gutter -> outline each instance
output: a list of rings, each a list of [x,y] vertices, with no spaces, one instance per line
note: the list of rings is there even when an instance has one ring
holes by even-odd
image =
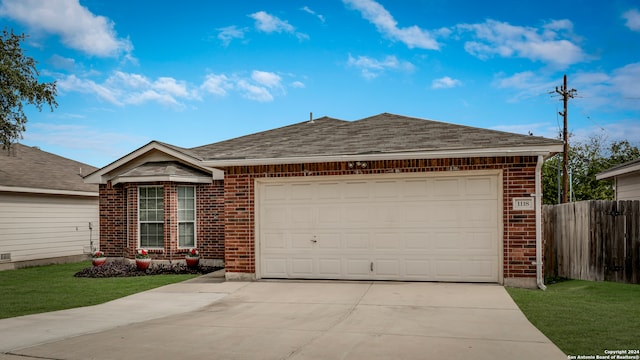
[[[546,286],[544,284],[544,280],[542,268],[543,264],[542,254],[543,250],[542,243],[542,187],[541,185],[542,169],[544,158],[541,154],[538,158],[535,171],[535,194],[531,194],[535,199],[536,232],[536,280],[538,288],[542,290],[546,290]]]
[[[88,191],[70,190],[45,189],[41,188],[17,187],[9,186],[0,186],[0,192],[26,193],[40,194],[59,195],[79,196],[90,197],[99,197],[99,191],[92,192]]]

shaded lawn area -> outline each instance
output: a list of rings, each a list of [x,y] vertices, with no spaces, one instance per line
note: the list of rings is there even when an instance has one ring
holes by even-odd
[[[548,285],[546,291],[508,288],[508,292],[532,324],[540,330],[564,352],[569,355],[605,355],[603,350],[625,350],[640,349],[640,285],[626,284],[610,282],[596,282],[577,280],[570,280]]]
[[[136,293],[173,283],[179,282],[199,276],[198,274],[160,275],[129,277],[107,278],[90,278],[74,277],[75,273],[92,266],[90,261],[85,262],[42,266],[12,270],[0,271],[0,319],[18,316],[73,308],[99,304]]]

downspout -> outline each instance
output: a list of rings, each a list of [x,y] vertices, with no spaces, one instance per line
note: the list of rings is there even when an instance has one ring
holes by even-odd
[[[546,290],[546,286],[544,285],[543,268],[543,262],[542,231],[542,188],[541,184],[543,159],[543,155],[538,155],[535,173],[535,194],[531,194],[535,199],[536,232],[536,279],[538,288],[542,290]]]

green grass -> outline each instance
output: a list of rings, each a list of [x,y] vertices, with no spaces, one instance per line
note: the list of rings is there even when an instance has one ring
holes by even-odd
[[[547,291],[507,288],[508,292],[529,320],[564,352],[569,355],[604,355],[604,350],[628,350],[640,348],[640,285],[624,284],[609,282],[597,282],[573,280],[548,285]]]
[[[0,319],[18,316],[86,306],[98,304],[161,286],[186,280],[199,275],[162,275],[115,278],[77,278],[72,275],[84,268],[91,266],[90,262],[32,267],[14,270],[0,271]]]

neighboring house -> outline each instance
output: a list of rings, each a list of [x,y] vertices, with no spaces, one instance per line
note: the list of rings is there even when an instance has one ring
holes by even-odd
[[[615,200],[640,200],[640,158],[635,160],[615,166],[607,170],[596,175],[597,180],[609,179],[614,178],[614,184]]]
[[[263,278],[395,280],[486,282],[525,287],[542,286],[541,230],[539,213],[541,194],[541,165],[545,158],[563,150],[561,141],[450,124],[385,113],[353,122],[326,117],[190,149],[153,141],[86,177],[85,182],[100,185],[101,248],[109,255],[133,257],[137,247],[148,248],[156,259],[181,259],[189,247],[197,247],[210,262],[225,263],[227,280],[249,280]]]
[[[95,171],[94,167],[49,153],[36,148],[16,143],[7,150],[0,149],[0,270],[11,269],[34,265],[72,261],[85,260],[91,249],[91,241],[97,248],[99,239],[98,196],[98,186],[84,183],[82,176]]]

